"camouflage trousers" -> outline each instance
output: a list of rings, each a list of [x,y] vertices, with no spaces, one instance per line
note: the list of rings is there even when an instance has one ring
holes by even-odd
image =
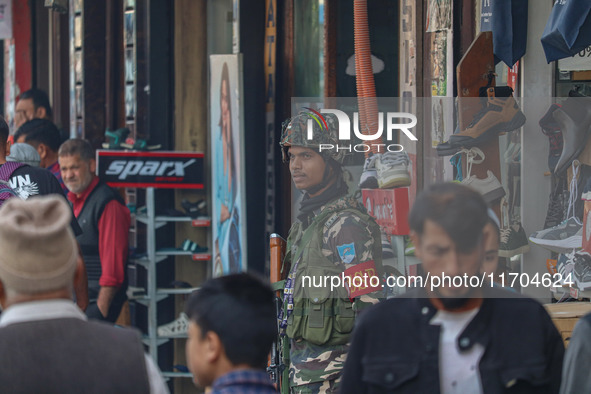
[[[339,375],[337,379],[332,380],[328,380],[321,382],[317,382],[303,385],[295,386],[290,387],[290,394],[327,394],[340,392],[339,391],[341,379],[341,375]]]

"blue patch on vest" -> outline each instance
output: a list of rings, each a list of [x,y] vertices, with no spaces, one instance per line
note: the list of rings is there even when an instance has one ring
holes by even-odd
[[[337,246],[337,249],[340,257],[342,261],[346,264],[348,264],[352,262],[355,257],[355,247],[354,243],[349,243],[351,244],[345,244]]]

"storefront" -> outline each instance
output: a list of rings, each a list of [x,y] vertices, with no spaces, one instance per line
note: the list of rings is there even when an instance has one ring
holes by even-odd
[[[363,3],[368,16],[370,73],[361,78],[356,56],[360,26],[355,16],[360,2],[335,0],[174,0],[70,0],[67,9],[47,9],[41,2],[13,1],[13,37],[4,40],[4,108],[9,123],[19,93],[34,86],[49,92],[54,109],[54,121],[75,137],[87,138],[99,149],[106,140],[105,132],[127,127],[134,143],[140,139],[165,151],[203,153],[204,189],[189,190],[158,189],[154,197],[159,205],[181,210],[182,201],[206,201],[211,227],[173,221],[158,232],[133,219],[131,247],[140,253],[155,246],[146,243],[151,230],[159,246],[178,247],[186,238],[209,249],[198,265],[193,254],[166,257],[152,272],[161,288],[170,288],[174,280],[188,283],[191,290],[209,276],[246,269],[268,275],[268,238],[273,231],[286,236],[298,210],[300,193],[293,187],[287,163],[283,163],[279,146],[283,122],[305,106],[317,109],[330,108],[324,98],[358,98],[362,84],[373,85],[375,98],[396,98],[397,112],[415,114],[419,123],[411,130],[417,141],[400,132],[389,143],[402,145],[409,158],[410,186],[385,190],[387,203],[376,203],[375,190],[366,192],[362,200],[372,202],[367,208],[385,224],[392,223],[390,246],[396,246],[389,264],[406,274],[420,272],[416,259],[404,255],[408,228],[394,222],[405,218],[418,191],[435,182],[494,176],[505,197],[490,200],[504,230],[523,228],[527,236],[548,226],[549,195],[559,195],[568,205],[570,172],[552,175],[548,155],[560,158],[558,130],[542,131],[540,122],[554,102],[562,102],[572,91],[591,96],[591,66],[588,48],[572,58],[548,63],[540,42],[554,2],[531,0],[522,19],[514,18],[515,38],[524,51],[516,50],[513,67],[493,61],[495,31],[493,10],[488,0],[376,0]],[[482,106],[478,88],[509,86],[526,122],[478,146],[484,155],[468,164],[467,152],[437,154],[453,134],[468,128]],[[131,322],[149,334],[164,372],[175,379],[177,387],[189,386],[188,374],[171,366],[184,363],[183,341],[156,341],[157,328],[178,318],[188,291],[175,290],[149,302],[138,300],[131,303]],[[585,288],[537,285],[530,279],[555,273],[551,260],[566,260],[571,249],[553,253],[528,241],[504,255],[505,273],[529,279],[515,282],[512,287],[544,302],[564,298],[591,299]],[[582,225],[584,208],[580,198],[591,171],[591,142],[578,153],[580,163],[575,214]],[[357,189],[367,156],[362,149],[345,160],[351,176],[349,191]],[[141,264],[131,264],[129,281],[141,297],[146,296],[147,269]],[[147,204],[145,189],[129,187],[122,190],[132,210]],[[224,225],[220,192],[223,187],[231,200],[232,225]],[[224,106],[231,107],[231,128],[224,121]],[[226,165],[234,169],[232,177],[219,174]],[[568,218],[564,204],[555,225]],[[234,249],[234,259],[225,255]]]

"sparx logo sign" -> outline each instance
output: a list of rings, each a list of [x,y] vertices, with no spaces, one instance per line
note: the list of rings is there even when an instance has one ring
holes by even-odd
[[[310,118],[307,121],[306,129],[307,133],[306,138],[311,141],[314,137],[314,122],[318,125],[323,132],[328,132],[329,126],[325,116],[322,114],[332,114],[336,118],[338,125],[338,138],[339,144],[329,144],[325,143],[319,144],[319,152],[331,150],[353,152],[368,152],[372,150],[372,146],[377,147],[378,153],[387,152],[397,152],[405,150],[402,145],[396,143],[382,143],[370,142],[377,140],[383,136],[385,131],[386,142],[389,142],[393,140],[394,131],[400,131],[404,136],[412,141],[418,141],[418,139],[411,131],[417,124],[417,117],[411,113],[405,112],[378,112],[378,127],[374,134],[365,134],[361,132],[359,116],[359,112],[353,112],[353,121],[351,122],[349,115],[343,111],[335,109],[321,109],[318,111],[308,107],[303,107],[307,112]],[[363,141],[367,141],[369,143],[351,144],[352,138],[352,129],[354,136]]]
[[[196,162],[195,158],[189,160],[184,162],[176,161],[165,161],[141,160],[118,160],[111,162],[105,173],[108,175],[116,175],[119,179],[123,180],[130,176],[140,175],[143,176],[157,176],[180,177],[185,177],[185,168]]]
[[[204,154],[197,152],[174,152],[168,151],[134,152],[99,150],[97,154],[97,171],[100,178],[108,184],[115,187],[156,187],[203,188],[203,170]]]

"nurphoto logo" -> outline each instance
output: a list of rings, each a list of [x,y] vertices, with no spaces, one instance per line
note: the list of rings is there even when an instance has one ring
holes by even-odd
[[[307,140],[313,140],[313,122],[315,122],[324,130],[328,130],[328,125],[325,118],[321,115],[328,113],[334,115],[338,122],[338,140],[341,142],[349,142],[349,144],[319,144],[319,152],[330,150],[354,152],[368,152],[372,150],[372,146],[377,147],[378,153],[387,152],[399,152],[404,150],[403,146],[399,144],[374,143],[370,144],[363,143],[355,145],[351,144],[351,128],[356,137],[363,141],[374,141],[380,138],[385,132],[387,141],[393,141],[393,131],[399,130],[408,138],[412,141],[418,141],[417,137],[409,130],[416,126],[417,122],[417,117],[411,113],[403,112],[378,112],[378,127],[374,134],[365,134],[360,131],[359,112],[353,112],[353,123],[345,112],[337,109],[320,109],[320,112],[308,107],[303,107],[309,111],[310,118],[307,122]]]

